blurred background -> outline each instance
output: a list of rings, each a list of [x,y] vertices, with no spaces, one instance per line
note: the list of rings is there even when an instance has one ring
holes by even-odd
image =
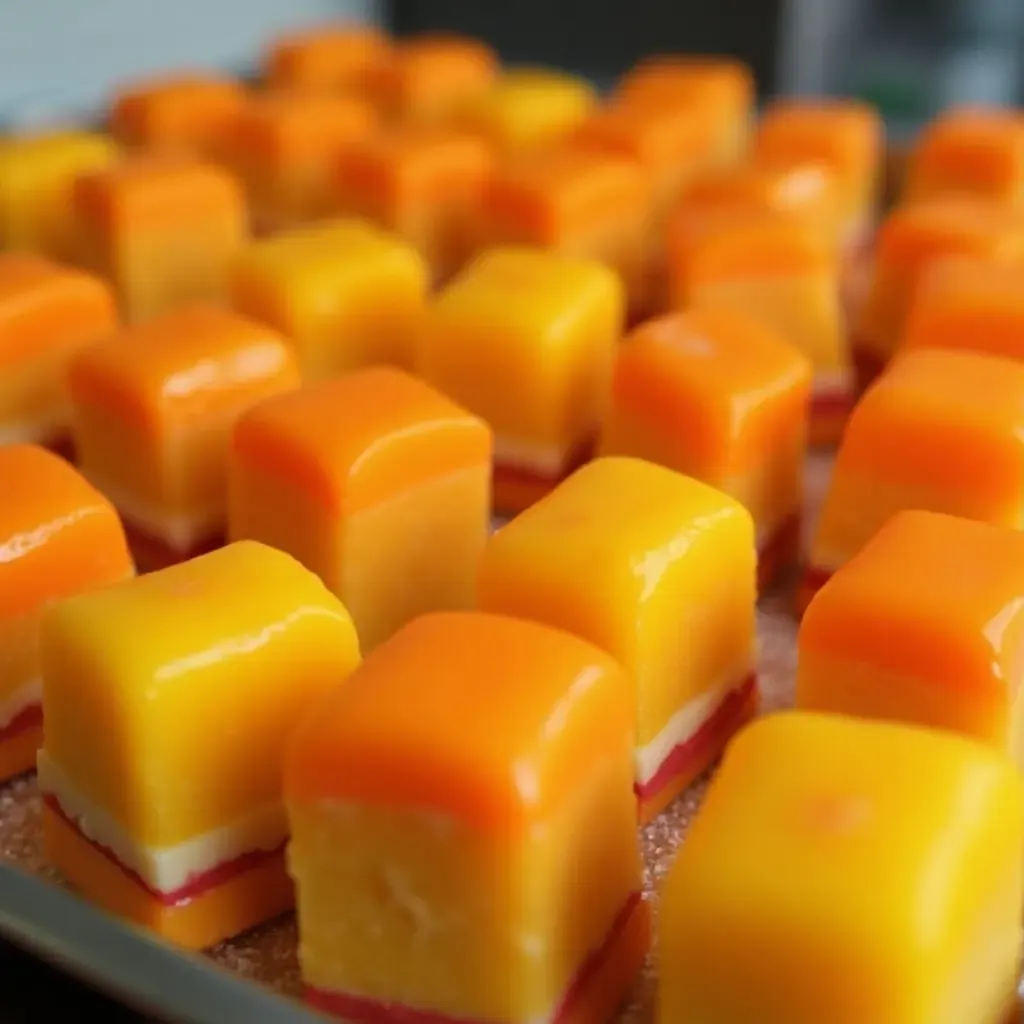
[[[215,65],[246,70],[266,38],[281,30],[340,16],[379,22],[400,33],[432,29],[464,31],[491,42],[508,62],[549,62],[607,83],[646,53],[676,51],[732,53],[753,65],[763,92],[842,93],[868,98],[882,108],[896,137],[908,133],[934,111],[953,102],[1024,102],[1020,55],[1024,52],[1024,0],[514,0],[230,0],[0,0],[0,118],[5,126],[41,124],[96,111],[114,82],[168,67]]]

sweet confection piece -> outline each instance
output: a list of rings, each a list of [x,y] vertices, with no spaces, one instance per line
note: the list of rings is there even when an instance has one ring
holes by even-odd
[[[596,94],[592,86],[583,79],[553,69],[539,68],[518,68],[505,73],[491,89],[471,98],[454,113],[453,120],[455,125],[479,134],[501,155],[514,154],[558,141],[587,117],[596,104]]]
[[[326,216],[334,209],[333,178],[338,155],[349,145],[368,137],[375,129],[378,115],[368,103],[352,96],[316,94],[269,95],[250,102],[233,123],[221,149],[224,161],[244,185],[254,226],[261,231],[280,230]]]
[[[305,381],[319,380],[368,365],[384,363],[411,365],[414,339],[428,290],[429,276],[424,262],[412,247],[367,223],[352,219],[323,222],[252,243],[236,260],[230,289],[235,309],[280,331],[294,348]]]
[[[1019,528],[1024,506],[1024,364],[993,355],[951,349],[921,348],[900,356],[857,404],[847,424],[811,547],[799,600],[803,607],[820,587],[870,540],[889,518],[903,509],[921,509]]]
[[[77,456],[84,474],[113,501],[126,521],[140,569],[155,569],[198,552],[221,539],[226,519],[227,456],[230,433],[238,416],[249,406],[267,396],[299,385],[299,373],[288,345],[271,329],[224,310],[191,305],[82,349],[71,359],[68,376]]]
[[[578,470],[541,501],[493,534],[484,550],[479,579],[479,606],[482,610],[540,622],[572,633],[610,653],[634,679],[637,723],[634,789],[639,800],[641,824],[650,821],[715,760],[736,730],[752,716],[757,706],[755,619],[757,557],[752,517],[737,501],[692,478],[639,459],[599,458]]]
[[[265,401],[241,417],[233,438],[229,485],[229,537],[258,540],[293,554],[342,599],[352,615],[365,651],[372,650],[408,621],[425,612],[469,608],[474,604],[475,575],[490,523],[491,436],[487,426],[420,381],[400,370],[377,366]]]
[[[740,501],[752,514],[756,528],[759,584],[765,586],[797,556],[812,368],[805,356],[756,319],[728,310],[704,308],[654,319],[632,331],[620,348],[615,367],[610,409],[605,420],[598,449],[601,455],[622,455],[645,459],[701,480]]]
[[[111,140],[100,134],[71,130],[8,136],[0,141],[0,247],[10,250],[28,250],[66,261],[77,256],[76,230],[70,206],[73,182],[81,174],[107,167],[117,159],[117,148]]]
[[[482,195],[476,239],[481,248],[509,245],[522,245],[543,248],[603,262],[618,273],[624,283],[631,311],[645,311],[648,303],[649,225],[651,190],[643,171],[633,160],[576,147],[559,147],[499,167]]]
[[[13,254],[0,255],[0,445],[22,442],[31,442],[61,448],[67,443],[70,424],[70,412],[63,378],[68,360],[76,350],[113,332],[116,324],[114,300],[108,287],[96,277],[52,263],[40,256]]]
[[[289,91],[335,91],[359,87],[368,73],[387,62],[391,53],[390,43],[384,34],[371,27],[338,24],[317,26],[281,37],[274,41],[265,59],[267,83],[274,89]]]
[[[899,343],[917,284],[927,267],[938,259],[954,256],[968,256],[994,262],[1024,262],[1024,212],[1005,208],[983,200],[953,196],[933,199],[898,208],[885,219],[878,234],[872,279],[856,322],[851,344],[859,385],[862,390],[882,371]]]
[[[55,600],[121,581],[134,573],[121,523],[113,506],[61,458],[31,444],[0,447],[0,478],[3,482],[3,500],[0,504],[0,677],[0,781],[32,769],[42,737],[42,717],[39,654],[39,622],[45,606]]]
[[[167,569],[57,603],[45,613],[41,630],[45,740],[39,755],[39,783],[43,796],[43,829],[48,857],[73,885],[101,907],[189,948],[205,948],[286,911],[295,898],[285,864],[287,822],[282,793],[282,762],[287,738],[309,707],[348,676],[359,660],[357,635],[343,606],[315,577],[288,555],[256,543],[239,543]]]
[[[943,514],[912,510],[895,514],[819,591],[805,612],[799,634],[797,705],[806,709],[904,722],[964,733],[1012,754],[1024,765],[1016,676],[1023,647],[1024,535],[1016,529]]]
[[[659,916],[659,1024],[699,1021],[703,1024],[883,1024],[998,1024],[1011,1018],[1021,961],[1022,844],[1024,840],[1024,789],[1012,761],[971,739],[908,726],[801,712],[771,715],[750,726],[730,745],[663,888]],[[756,851],[757,869],[751,870],[751,851]]]
[[[474,250],[473,215],[483,187],[493,169],[493,156],[485,140],[463,131],[427,126],[409,126],[370,137],[359,144],[346,147],[336,162],[332,201],[337,211],[365,218],[399,235],[413,245],[427,261],[436,282],[443,282],[462,267]]]
[[[181,75],[131,84],[117,92],[110,115],[110,129],[114,136],[128,146],[141,149],[215,157],[234,120],[248,103],[246,91],[240,83],[224,76],[206,73]]]
[[[385,117],[407,121],[436,121],[445,119],[467,102],[490,89],[499,77],[499,62],[493,51],[480,41],[454,35],[424,34],[396,44],[389,59],[368,69],[361,82],[363,92],[374,101]]]
[[[71,203],[79,226],[80,263],[114,283],[124,317],[131,322],[153,317],[191,301],[224,299],[229,265],[247,235],[245,200],[235,180],[223,169],[186,158],[138,158],[77,178]]]
[[[750,68],[732,58],[670,55],[648,57],[620,80],[616,93],[618,100],[632,106],[689,106],[702,113],[707,130],[708,169],[718,169],[737,162],[746,150],[755,113],[755,86]]]
[[[418,371],[427,381],[487,422],[494,432],[494,507],[498,512],[513,513],[528,507],[589,458],[605,412],[616,347],[621,335],[624,306],[621,283],[611,271],[598,263],[538,250],[507,248],[486,251],[443,291],[428,310],[419,342]]]
[[[748,314],[774,329],[809,358],[814,370],[809,440],[816,445],[834,445],[838,440],[853,401],[853,382],[839,284],[839,267],[835,250],[791,214],[736,213],[707,218],[676,217],[670,225],[667,248],[668,286],[671,307],[681,309],[694,306],[731,309]]]
[[[649,904],[643,900],[632,781],[633,713],[629,681],[610,657],[574,636],[539,624],[481,613],[441,613],[418,618],[371,655],[305,717],[288,746],[285,761],[285,791],[292,836],[289,853],[297,894],[302,974],[313,1006],[356,1024],[394,1021],[570,1024],[611,1020],[643,963],[649,936]]]
[[[948,110],[925,127],[911,152],[902,194],[904,201],[916,201],[949,194],[970,195],[1008,205],[1024,206],[1024,118],[1017,110],[977,107],[959,107]]]

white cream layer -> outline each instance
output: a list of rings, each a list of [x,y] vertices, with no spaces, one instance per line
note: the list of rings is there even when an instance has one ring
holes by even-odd
[[[45,751],[40,751],[38,758],[38,780],[41,791],[55,799],[62,811],[86,837],[110,851],[121,864],[135,872],[149,886],[159,893],[175,893],[193,878],[250,852],[276,850],[288,835],[286,815],[282,805],[265,808],[223,827],[198,835],[174,846],[156,847],[141,843],[110,815],[83,796],[64,771]]]
[[[29,707],[41,704],[42,698],[42,687],[41,680],[37,678],[27,681],[8,694],[0,698],[0,730],[6,728],[23,712]]]
[[[9,423],[0,423],[0,446],[19,444],[35,444],[46,443],[66,432],[68,418],[66,410],[62,410],[32,419],[25,419]]]
[[[655,738],[635,751],[635,778],[640,785],[645,785],[653,778],[675,748],[693,738],[724,703],[729,696],[745,684],[754,668],[752,660],[745,668],[729,675],[729,682],[712,687],[677,710]]]
[[[824,371],[815,371],[813,378],[812,391],[812,397],[816,398],[824,396],[830,396],[838,392],[849,391],[852,385],[853,377],[851,371],[843,369]]]
[[[558,445],[545,445],[505,438],[496,437],[494,441],[494,461],[498,465],[526,470],[545,477],[554,477],[560,475],[571,451]]]

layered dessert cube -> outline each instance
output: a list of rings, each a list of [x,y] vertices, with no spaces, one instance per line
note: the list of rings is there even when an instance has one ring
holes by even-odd
[[[117,139],[130,148],[212,157],[216,157],[233,123],[247,104],[247,92],[240,82],[228,77],[211,73],[187,73],[173,76],[130,83],[116,92],[109,118],[109,128]]]
[[[370,136],[377,126],[377,116],[372,106],[357,97],[342,95],[293,93],[264,96],[249,102],[226,133],[221,149],[222,159],[244,185],[252,221],[258,231],[278,231],[324,217],[333,211],[335,164],[346,147]]]
[[[187,157],[136,157],[105,170],[80,176],[75,183],[71,205],[79,227],[80,263],[114,283],[124,318],[133,322],[153,317],[191,301],[224,300],[229,266],[247,236],[247,216],[242,190],[227,171]]]
[[[654,319],[633,330],[620,348],[615,363],[610,407],[599,439],[598,454],[641,458],[700,480],[738,500],[752,515],[756,529],[759,586],[765,586],[798,555],[812,372],[806,357],[767,326],[746,315],[729,310],[704,308]]]
[[[733,310],[750,315],[769,326],[809,357],[814,373],[810,417],[810,442],[826,447],[837,443],[852,405],[854,384],[839,286],[839,265],[835,250],[793,215],[737,212],[702,219],[683,216],[671,222],[667,248],[669,292],[672,308],[707,307]]]
[[[481,197],[476,239],[480,248],[514,245],[548,249],[605,263],[623,279],[631,311],[644,312],[648,305],[651,187],[640,165],[627,158],[573,146],[554,148],[504,164],[496,170]]]
[[[273,41],[264,59],[267,83],[274,89],[282,91],[331,92],[358,89],[368,73],[387,62],[391,55],[391,44],[385,35],[374,27],[341,23],[330,23],[314,26],[281,36]]]
[[[573,474],[541,501],[493,534],[484,552],[479,575],[479,606],[482,610],[541,622],[574,634],[610,653],[633,678],[637,725],[634,780],[642,824],[651,820],[716,759],[734,732],[752,716],[757,706],[755,618],[757,555],[752,517],[736,500],[692,478],[637,458],[598,458]]]
[[[418,371],[424,379],[489,424],[494,433],[494,508],[511,514],[529,506],[590,457],[607,405],[615,351],[622,332],[624,303],[621,283],[611,270],[597,262],[536,250],[505,248],[484,253],[447,287],[428,308],[419,342]]]
[[[1017,110],[992,107],[954,107],[944,112],[923,129],[911,152],[902,192],[904,201],[918,201],[946,195],[968,195],[1014,206],[1024,205],[1024,119]]]
[[[823,586],[807,608],[800,628],[796,704],[805,709],[916,724],[963,733],[1010,753],[1024,767],[1024,718],[1015,683],[1023,643],[1024,535],[1016,529],[933,512],[910,510],[897,513]]]
[[[7,250],[25,250],[61,260],[72,260],[78,257],[78,234],[71,206],[72,187],[78,175],[105,168],[114,163],[118,155],[115,142],[101,134],[73,129],[7,136],[0,141],[0,245]]]
[[[255,539],[290,553],[318,575],[344,602],[354,620],[365,652],[373,649],[411,619],[423,613],[473,607],[476,569],[490,524],[491,436],[487,426],[417,379],[399,370],[379,366],[263,401],[240,419],[233,436],[229,491],[229,534],[232,539]]]
[[[629,682],[611,657],[569,634],[535,623],[480,613],[442,613],[420,617],[367,657],[355,673],[310,712],[292,738],[285,761],[285,787],[292,837],[288,854],[297,889],[301,965],[309,1002],[355,1024],[402,1020],[454,1024],[470,1020],[512,1024],[611,1020],[644,960],[649,928],[649,906],[643,899],[632,780],[633,720]]]
[[[800,711],[770,715],[747,728],[730,746],[665,883],[659,913],[660,984],[658,1022],[726,1024],[1003,1024],[1014,1006],[1021,961],[1022,844],[1024,840],[1024,791],[1012,761],[976,741],[932,730]],[[751,850],[757,852],[757,870],[751,870]]]
[[[215,545],[222,539],[227,513],[227,458],[230,434],[239,414],[264,397],[299,386],[299,373],[288,344],[272,330],[236,314],[212,307],[188,306],[80,350],[70,361],[68,376],[76,453],[84,475],[114,502],[126,522],[138,564],[144,570],[162,567]]]
[[[369,365],[384,363],[407,366],[413,362],[415,338],[429,286],[428,268],[412,246],[368,223],[355,220],[334,220],[296,229],[251,243],[237,258],[231,276],[231,296],[235,309],[281,332],[293,347],[305,381],[317,381]]]
[[[883,222],[878,234],[872,278],[854,326],[851,344],[860,390],[864,389],[885,367],[899,343],[918,282],[928,267],[937,260],[957,256],[978,258],[993,262],[1023,262],[1024,258],[1024,214],[988,201],[949,195],[896,208]]]
[[[0,740],[0,781],[32,769],[42,740],[42,692],[39,643],[40,618],[52,601],[125,580],[134,572],[122,526],[113,506],[65,461],[38,446],[12,445],[0,448],[0,472],[4,499],[0,506]]]
[[[812,541],[797,603],[804,607],[816,591],[861,549],[889,518],[904,509],[921,509],[1019,528],[1024,500],[1024,364],[1001,357],[962,350],[918,348],[899,357],[858,403],[848,421]]]
[[[114,299],[107,285],[99,279],[33,255],[12,253],[0,255],[0,436],[0,445],[31,442],[66,450],[70,428],[70,408],[64,379],[68,359],[79,349],[112,333],[117,323]]]
[[[315,576],[286,554],[255,543],[239,543],[158,572],[57,603],[45,613],[41,636],[45,741],[38,758],[45,845],[50,860],[79,891],[102,908],[189,948],[205,948],[286,911],[295,900],[283,855],[288,830],[282,792],[283,748],[300,718],[326,691],[343,682],[359,660],[358,639],[344,607]]]
[[[336,211],[366,219],[393,232],[414,246],[429,264],[434,281],[444,282],[462,266],[475,250],[474,212],[493,167],[493,154],[484,139],[458,129],[413,125],[381,133],[344,149],[335,164],[332,199]]]

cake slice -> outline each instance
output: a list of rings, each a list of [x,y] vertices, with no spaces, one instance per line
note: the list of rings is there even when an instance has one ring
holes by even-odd
[[[573,633],[610,653],[634,680],[637,723],[634,789],[639,800],[641,824],[650,821],[715,760],[735,731],[752,716],[757,706],[755,623],[757,557],[753,521],[740,503],[696,480],[637,458],[599,458],[578,470],[541,501],[493,534],[484,551],[479,576],[479,605],[482,610],[537,621]]]
[[[659,1024],[823,1024],[1004,1024],[1014,1007],[1021,961],[1022,845],[1024,841],[1024,791],[1013,762],[979,742],[941,732],[835,716],[788,711],[752,724],[731,744],[664,885],[659,911]]]
[[[385,35],[374,27],[338,22],[315,25],[274,38],[263,60],[267,82],[273,89],[281,91],[329,92],[358,89],[368,73],[390,60],[391,44]]]
[[[121,581],[134,574],[122,526],[112,505],[63,460],[41,448],[29,445],[0,446],[0,478],[3,482],[3,500],[0,504],[0,731],[0,782],[33,768],[42,736],[42,693],[39,648],[39,624],[42,613],[52,601]]]
[[[308,713],[289,744],[285,765],[286,796],[292,835],[288,857],[297,886],[301,968],[310,1003],[355,1024],[395,1021],[508,1024],[610,1021],[645,959],[649,908],[643,899],[632,780],[633,733],[630,688],[620,668],[598,649],[568,634],[529,622],[478,613],[447,613],[420,617],[367,657],[354,674]]]
[[[315,577],[287,555],[256,543],[239,543],[164,570],[56,604],[46,613],[42,628],[43,698],[47,734],[38,760],[47,856],[75,887],[104,910],[151,929],[175,943],[198,949],[212,945],[290,909],[294,898],[283,855],[288,829],[282,794],[283,751],[291,731],[316,699],[343,681],[359,660],[357,637],[344,607]]]

